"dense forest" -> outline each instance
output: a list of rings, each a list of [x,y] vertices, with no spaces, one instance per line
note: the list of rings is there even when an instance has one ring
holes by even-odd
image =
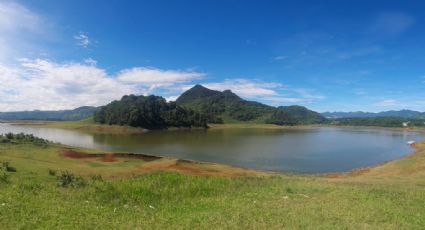
[[[47,111],[42,111],[38,110],[30,111],[6,112],[0,112],[0,119],[5,120],[48,120],[71,121],[75,121],[84,119],[93,116],[98,107],[83,106],[72,110]]]
[[[325,123],[326,119],[316,112],[309,110],[304,107],[300,106],[282,106],[275,109],[272,114],[270,118],[266,120],[266,123],[280,125],[293,125],[318,124]]]
[[[373,117],[371,118],[342,118],[330,120],[330,124],[336,125],[347,126],[369,126],[390,127],[418,127],[425,126],[425,119],[412,119],[397,117]],[[404,122],[406,126],[403,125]]]
[[[282,106],[277,108],[253,101],[244,100],[229,90],[226,90],[222,92],[208,89],[200,85],[197,85],[182,94],[177,100],[177,104],[183,107],[192,109],[204,115],[209,123],[226,123],[241,122],[264,123],[283,125],[292,125],[305,124],[320,123],[325,121],[325,118],[318,113],[312,111],[300,106]]]
[[[171,127],[207,127],[206,118],[201,114],[189,109],[178,106],[175,102],[171,102],[167,103],[163,97],[153,96],[140,96],[130,95],[122,97],[122,99],[118,101],[114,101],[105,106],[103,106],[95,113],[94,118],[95,122],[106,124],[127,125],[135,127],[140,127],[150,129],[163,129]]]

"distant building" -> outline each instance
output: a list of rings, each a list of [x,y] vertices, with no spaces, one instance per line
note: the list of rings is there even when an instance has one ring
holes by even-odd
[[[403,122],[402,125],[404,127],[408,127],[410,123],[410,121],[406,121],[408,122]]]

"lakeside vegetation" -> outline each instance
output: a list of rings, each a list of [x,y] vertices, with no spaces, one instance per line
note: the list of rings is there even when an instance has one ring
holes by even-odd
[[[407,127],[425,127],[425,119],[406,118],[396,117],[369,117],[367,118],[341,118],[329,120],[328,123],[332,125],[341,126],[366,126],[387,127],[400,127],[398,128]]]
[[[0,159],[3,173],[7,179],[0,181],[0,224],[4,229],[30,228],[34,226],[41,228],[79,229],[180,228],[210,229],[212,225],[216,228],[244,228],[248,229],[287,228],[347,229],[419,229],[425,225],[424,189],[425,169],[425,143],[416,143],[417,152],[407,157],[372,168],[358,170],[345,174],[336,174],[325,176],[307,176],[284,174],[274,174],[251,171],[220,165],[191,162],[180,162],[174,159],[164,159],[148,160],[122,157],[110,158],[97,157],[73,158],[61,153],[68,151],[89,154],[100,154],[95,150],[76,149],[48,142],[44,145],[39,145],[28,135],[1,137],[10,140],[0,144]],[[6,171],[4,165],[15,170]]]

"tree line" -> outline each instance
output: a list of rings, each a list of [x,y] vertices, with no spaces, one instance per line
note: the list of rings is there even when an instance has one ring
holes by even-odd
[[[148,129],[165,129],[171,127],[207,127],[206,117],[190,109],[181,107],[174,102],[167,102],[163,97],[155,96],[141,96],[130,95],[122,97],[120,101],[114,101],[105,106],[103,106],[94,114],[94,121],[102,124],[117,125],[126,125],[136,127],[140,127]]]

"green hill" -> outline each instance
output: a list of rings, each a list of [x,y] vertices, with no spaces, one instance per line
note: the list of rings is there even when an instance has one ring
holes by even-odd
[[[256,123],[265,123],[281,125],[291,125],[322,123],[326,119],[320,114],[301,106],[282,106],[277,108],[257,102],[244,100],[230,90],[226,90],[222,92],[209,89],[200,85],[196,85],[182,94],[176,101],[177,105],[192,109],[204,115],[209,123],[241,123],[245,122]]]
[[[117,125],[124,125],[149,129],[163,129],[171,127],[207,127],[206,120],[202,115],[189,109],[177,106],[175,102],[171,102],[167,103],[163,97],[153,96],[140,96],[130,95],[128,96],[123,96],[121,100],[112,102],[105,106],[103,106],[94,114],[94,121],[102,124]]]

